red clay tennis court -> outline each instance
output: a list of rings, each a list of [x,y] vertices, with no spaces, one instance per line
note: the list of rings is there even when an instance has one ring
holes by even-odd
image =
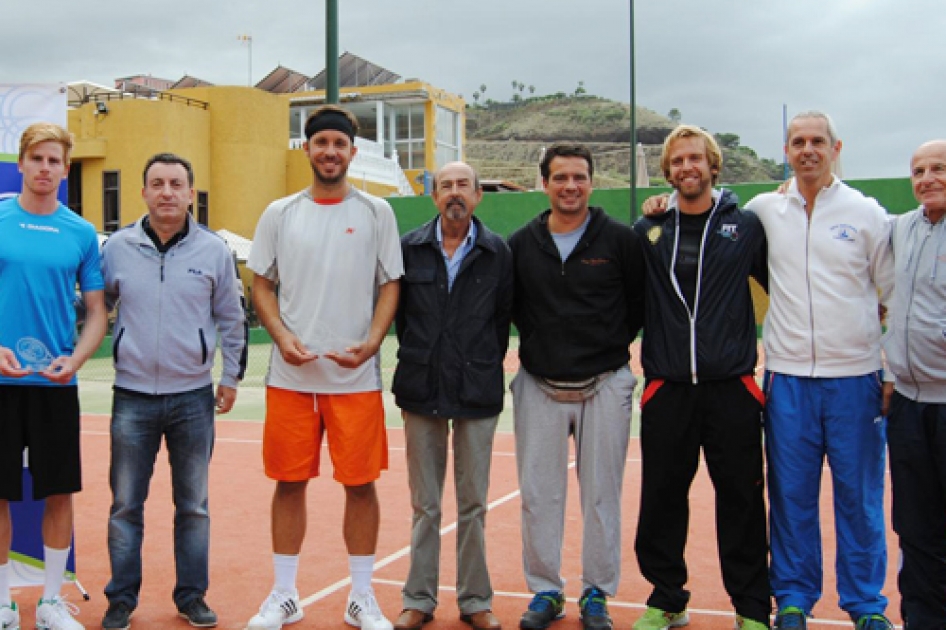
[[[211,476],[212,549],[209,603],[219,615],[219,628],[242,629],[271,589],[272,578],[269,509],[273,483],[263,475],[261,459],[262,423],[220,417]],[[309,530],[303,550],[298,586],[307,617],[291,628],[347,628],[341,617],[348,590],[347,560],[341,536],[343,492],[328,474],[309,484]],[[107,482],[109,451],[107,415],[86,415],[83,422],[84,490],[76,499],[77,574],[92,599],[84,603],[68,584],[64,593],[81,607],[78,620],[90,628],[98,628],[107,603],[102,592],[109,575],[106,547],[106,524],[110,498]],[[530,599],[522,576],[518,502],[513,435],[504,431],[496,437],[490,492],[491,508],[487,520],[489,565],[495,591],[494,610],[506,629],[518,628],[518,619]],[[140,604],[131,623],[133,628],[188,628],[186,621],[178,617],[170,597],[173,584],[172,511],[166,455],[161,452],[146,509],[144,579]],[[382,522],[374,586],[380,605],[392,622],[401,608],[400,589],[408,569],[410,507],[401,429],[390,428],[391,466],[378,483],[382,506]],[[713,492],[703,467],[691,491],[692,515],[688,550],[691,628],[733,628],[733,615],[719,575],[715,541]],[[623,577],[619,592],[609,605],[616,629],[628,630],[641,612],[650,587],[639,575],[633,550],[640,480],[639,448],[636,438],[631,444],[625,484]],[[440,607],[429,630],[469,627],[459,621],[455,595],[455,504],[449,478],[445,499]],[[570,600],[565,618],[551,627],[561,629],[579,627],[575,599],[580,593],[580,516],[574,476],[570,490],[563,572],[569,582],[565,591]],[[826,481],[823,493],[826,572],[824,594],[811,627],[851,626],[837,606],[833,568],[833,524],[830,508],[830,481]],[[897,558],[895,536],[888,534],[888,578],[885,592],[891,601],[888,613],[899,620],[895,575]],[[39,588],[23,588],[13,592],[21,607],[23,628],[31,628]]]

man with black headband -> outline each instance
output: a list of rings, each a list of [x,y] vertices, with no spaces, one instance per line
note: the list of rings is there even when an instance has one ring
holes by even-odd
[[[348,624],[368,630],[389,630],[393,627],[380,611],[370,586],[381,513],[374,483],[387,466],[387,445],[377,352],[395,316],[403,267],[396,220],[389,203],[351,187],[345,177],[357,150],[354,143],[358,120],[339,107],[327,105],[316,110],[306,121],[306,152],[314,175],[311,187],[271,204],[260,218],[247,266],[254,272],[253,295],[256,310],[274,342],[267,386],[263,454],[266,474],[277,481],[272,508],[272,524],[275,582],[272,592],[248,625],[249,630],[276,630],[303,617],[295,582],[306,525],[306,490],[309,479],[318,476],[322,435],[326,433],[335,477],[345,487],[346,501],[343,530],[351,571],[352,587],[344,617]]]

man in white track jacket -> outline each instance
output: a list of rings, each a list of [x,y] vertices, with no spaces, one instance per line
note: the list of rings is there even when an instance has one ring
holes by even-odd
[[[763,222],[768,243],[770,307],[764,325],[766,392],[765,430],[769,487],[771,556],[770,579],[778,610],[775,627],[784,630],[803,628],[821,594],[822,574],[819,516],[820,481],[825,457],[831,469],[836,518],[839,603],[861,630],[883,630],[891,627],[884,615],[887,601],[881,592],[887,572],[883,506],[885,438],[881,404],[879,301],[885,304],[893,287],[893,262],[889,244],[889,224],[882,206],[836,179],[830,168],[842,145],[830,119],[819,111],[797,114],[790,124],[785,150],[796,176],[784,194],[762,194],[746,204]]]

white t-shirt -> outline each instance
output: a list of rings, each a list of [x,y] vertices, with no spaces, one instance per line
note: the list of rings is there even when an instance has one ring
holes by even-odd
[[[378,287],[403,276],[403,263],[397,226],[391,206],[384,200],[352,188],[340,203],[316,203],[307,190],[273,202],[264,212],[259,221],[247,265],[252,271],[277,283],[280,315],[284,324],[316,354],[329,350],[343,351],[346,347],[366,340],[374,313]],[[269,386],[314,393],[354,393],[381,389],[380,367],[377,355],[355,369],[341,367],[332,360],[321,357],[302,366],[293,366],[286,363],[274,344],[267,381]]]

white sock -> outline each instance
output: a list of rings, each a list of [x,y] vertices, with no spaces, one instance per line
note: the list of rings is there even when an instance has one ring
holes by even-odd
[[[273,553],[273,558],[275,581],[274,590],[290,593],[296,593],[296,581],[299,563],[299,555],[291,555],[277,554]]]
[[[45,579],[44,593],[42,599],[48,601],[60,594],[70,550],[70,546],[64,549],[53,549],[44,545]]]
[[[352,582],[352,592],[357,595],[365,594],[371,590],[371,581],[373,573],[373,566],[375,559],[374,555],[361,556],[349,555],[349,564]]]
[[[0,606],[10,606],[12,603],[10,589],[10,563],[8,562],[0,565]]]

